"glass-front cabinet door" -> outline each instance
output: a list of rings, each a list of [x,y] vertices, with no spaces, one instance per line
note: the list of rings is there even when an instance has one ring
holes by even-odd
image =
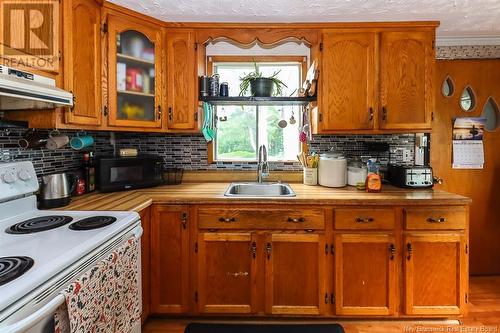
[[[162,128],[161,87],[160,76],[161,70],[161,30],[135,23],[118,17],[110,16],[108,20],[108,57],[109,79],[108,85],[109,125],[120,126]]]

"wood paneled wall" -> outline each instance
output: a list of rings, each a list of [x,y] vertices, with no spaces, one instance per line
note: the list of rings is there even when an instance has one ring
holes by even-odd
[[[489,96],[493,96],[496,102],[500,104],[500,59],[495,60],[437,60],[436,85],[437,90],[435,116],[431,140],[431,162],[435,175],[444,179],[443,185],[437,185],[436,188],[463,195],[472,198],[473,202],[470,209],[470,274],[475,275],[481,275],[500,274],[500,129],[486,133],[484,137],[485,163],[483,170],[455,170],[451,168],[452,158],[451,138],[452,134],[452,121],[454,117],[480,116],[483,108]],[[459,105],[460,96],[463,90],[468,84],[473,88],[476,98],[476,107],[469,113],[463,112]],[[448,74],[452,78],[455,90],[451,97],[444,97],[441,93],[441,85]]]

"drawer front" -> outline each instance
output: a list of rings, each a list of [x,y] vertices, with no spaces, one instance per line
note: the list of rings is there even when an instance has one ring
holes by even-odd
[[[334,213],[335,229],[346,229],[350,230],[354,229],[359,230],[366,229],[364,230],[383,229],[393,229],[395,226],[395,213],[393,209],[382,209],[378,208],[368,209],[335,209]]]
[[[198,227],[201,229],[264,229],[321,230],[325,228],[325,211],[321,209],[273,209],[243,208],[200,208],[198,211]]]
[[[431,207],[429,208],[409,208],[405,209],[405,215],[406,229],[412,230],[429,229],[433,230],[436,229],[466,229],[467,223],[467,211],[465,207]]]

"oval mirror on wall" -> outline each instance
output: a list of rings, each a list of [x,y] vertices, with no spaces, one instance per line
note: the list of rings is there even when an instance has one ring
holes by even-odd
[[[499,109],[497,104],[491,95],[487,100],[483,108],[481,115],[481,117],[486,119],[485,129],[488,131],[492,131],[496,130],[499,126],[500,122],[500,118]]]
[[[442,84],[442,92],[443,96],[447,97],[451,97],[453,95],[454,91],[454,85],[452,80],[450,76],[448,75]]]
[[[470,112],[475,108],[476,100],[475,95],[471,87],[467,86],[468,87],[465,87],[460,98],[460,106],[464,112]]]

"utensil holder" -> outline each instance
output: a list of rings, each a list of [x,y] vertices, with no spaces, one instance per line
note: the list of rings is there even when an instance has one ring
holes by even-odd
[[[303,171],[303,184],[306,185],[317,185],[318,183],[318,169],[316,168],[304,168]]]

